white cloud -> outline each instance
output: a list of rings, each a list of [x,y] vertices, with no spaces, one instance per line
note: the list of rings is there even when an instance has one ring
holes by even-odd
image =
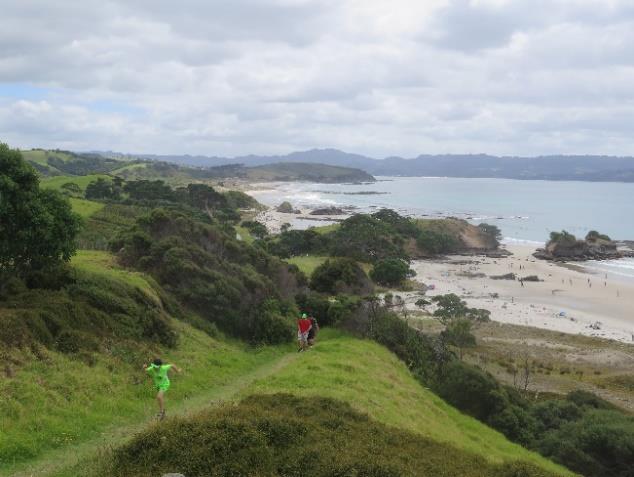
[[[583,153],[633,154],[634,85],[634,7],[627,1],[571,0],[392,0],[243,0],[170,2],[166,0],[40,1],[2,3],[3,27],[0,31],[0,139],[22,147],[63,147],[77,149],[111,149],[134,152],[211,154],[277,153],[313,147],[334,147],[375,156],[443,152],[484,152],[504,154]],[[28,87],[16,94],[15,85],[43,88],[43,97],[32,97]],[[7,84],[15,90],[3,95]]]

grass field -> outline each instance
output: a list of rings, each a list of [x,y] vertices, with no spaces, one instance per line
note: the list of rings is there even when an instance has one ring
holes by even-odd
[[[56,176],[42,179],[40,183],[41,187],[47,189],[60,190],[62,185],[71,182],[76,184],[84,191],[89,183],[101,178],[109,180],[110,176],[103,174],[90,174],[92,175],[80,176]]]
[[[68,154],[63,152],[59,152],[39,150],[22,150],[21,153],[24,159],[30,161],[35,162],[42,165],[48,165],[47,161],[48,157],[54,157],[66,162],[72,159],[72,156]]]
[[[292,257],[285,260],[289,263],[296,265],[306,276],[310,277],[316,268],[325,262],[329,257],[321,256],[310,256],[302,256]],[[372,265],[367,263],[359,263],[359,266],[368,274],[372,268]]]
[[[104,208],[104,204],[102,203],[91,201],[85,199],[73,198],[69,198],[73,211],[85,218],[89,217]]]
[[[326,261],[329,257],[317,256],[303,256],[299,257],[292,257],[286,260],[288,263],[296,265],[306,276],[310,277],[315,269],[320,265]]]

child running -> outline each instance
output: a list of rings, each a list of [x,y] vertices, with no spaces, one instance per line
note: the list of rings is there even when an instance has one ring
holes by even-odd
[[[152,379],[157,390],[157,394],[156,398],[159,406],[159,413],[156,417],[160,420],[164,420],[165,416],[164,394],[169,388],[171,383],[169,377],[168,372],[172,369],[178,373],[182,373],[182,369],[173,364],[164,364],[160,358],[156,358],[151,364],[147,365],[144,364],[143,368]]]
[[[312,326],[311,320],[309,320],[305,312],[299,320],[298,318],[298,336],[299,346],[298,353],[306,350],[308,346],[308,334]]]

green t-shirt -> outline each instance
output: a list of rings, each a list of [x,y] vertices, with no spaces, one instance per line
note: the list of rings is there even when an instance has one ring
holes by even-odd
[[[170,381],[168,375],[168,370],[173,366],[170,364],[166,364],[159,366],[152,364],[146,369],[148,374],[152,377],[154,384],[157,388],[169,387]]]

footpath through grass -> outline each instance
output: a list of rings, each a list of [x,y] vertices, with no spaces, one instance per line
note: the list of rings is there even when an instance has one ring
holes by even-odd
[[[51,353],[49,362],[35,361],[23,367],[15,377],[0,384],[0,394],[9,398],[0,405],[3,432],[0,441],[0,476],[71,476],[86,475],[82,470],[103,449],[121,444],[151,422],[156,411],[153,388],[141,368],[123,364],[114,357],[103,357],[92,367],[61,355]],[[181,339],[178,349],[163,355],[166,361],[175,363],[184,368],[184,374],[175,377],[167,399],[169,415],[177,415],[198,411],[220,401],[230,399],[256,379],[261,379],[285,366],[297,356],[289,346],[271,347],[255,350],[239,343],[216,340],[186,325],[178,325]],[[19,461],[12,462],[8,455]]]

